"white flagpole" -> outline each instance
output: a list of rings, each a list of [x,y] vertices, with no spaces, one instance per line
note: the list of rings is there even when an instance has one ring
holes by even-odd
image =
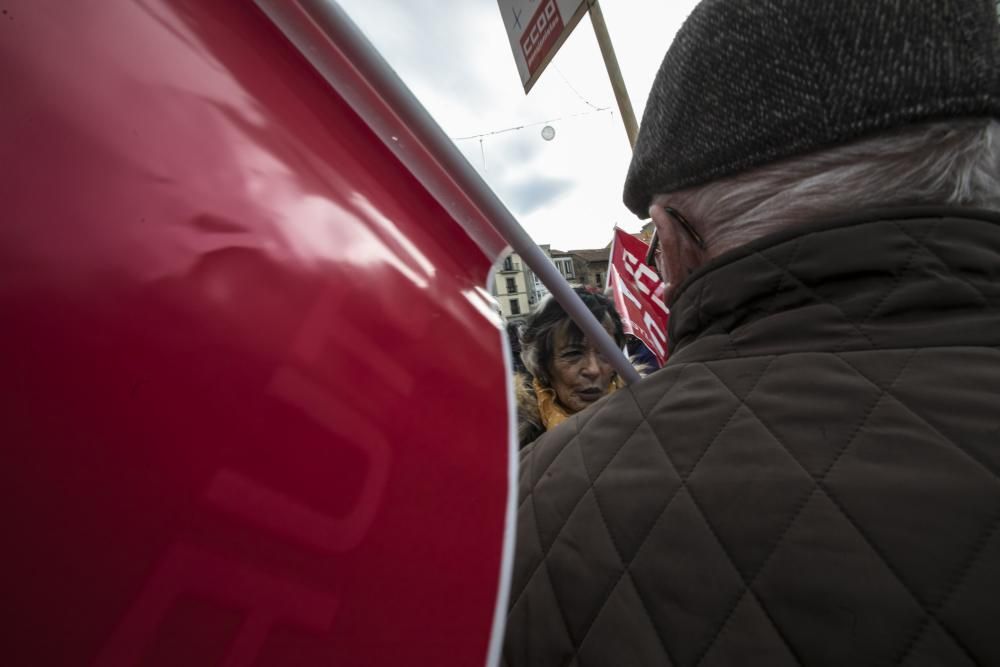
[[[491,224],[540,279],[589,340],[593,342],[627,384],[642,379],[604,328],[563,277],[407,87],[335,1],[327,0],[299,0],[295,4],[277,0],[256,0],[257,4],[328,82],[360,116],[380,139],[432,194],[437,194],[434,174],[430,176],[420,161],[429,154],[464,193],[480,215]],[[364,105],[363,97],[341,80],[334,60],[324,58],[322,48],[316,48],[312,31],[297,30],[294,21],[284,20],[298,7],[307,12],[315,28],[330,41],[392,109],[396,117],[388,119]],[[441,203],[463,225],[465,215],[471,212],[438,197]],[[395,133],[401,126],[425,153],[408,149]]]

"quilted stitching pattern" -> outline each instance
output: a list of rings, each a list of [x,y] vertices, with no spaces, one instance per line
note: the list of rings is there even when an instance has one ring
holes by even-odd
[[[828,230],[754,252],[733,268],[757,270],[766,297],[734,326],[712,317],[713,302],[729,298],[710,279],[688,289],[687,307],[703,331],[668,367],[631,390],[620,392],[539,443],[523,467],[518,553],[505,658],[511,664],[635,665],[768,664],[1000,664],[1000,652],[982,620],[1000,616],[995,592],[1000,581],[1000,427],[1000,351],[965,332],[976,344],[892,347],[895,314],[909,312],[927,291],[912,292],[931,272],[936,277],[929,299],[973,307],[1000,327],[1000,285],[955,244],[955,221],[933,218],[914,222],[885,221],[865,240],[895,260],[871,288],[847,297],[830,293],[815,268],[820,247],[858,236],[855,228]],[[823,330],[825,343],[804,349],[793,338],[791,353],[770,353],[766,333],[787,328],[783,315],[805,305]],[[991,264],[1000,256],[1000,234],[983,232],[984,223],[970,225],[969,234],[992,245]]]

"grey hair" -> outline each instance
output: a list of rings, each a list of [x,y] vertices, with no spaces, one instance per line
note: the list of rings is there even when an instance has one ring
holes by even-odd
[[[685,214],[703,236],[710,258],[769,233],[797,224],[872,207],[920,205],[956,205],[1000,210],[1000,121],[984,118],[928,123],[855,141],[848,144],[784,160],[737,175],[657,197]]]

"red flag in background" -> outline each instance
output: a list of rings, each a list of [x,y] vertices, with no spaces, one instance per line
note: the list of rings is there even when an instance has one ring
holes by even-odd
[[[643,262],[648,247],[642,242],[619,228],[615,228],[609,271],[609,282],[612,288],[615,305],[622,319],[625,332],[639,338],[653,352],[661,366],[665,363],[669,353],[667,346],[667,327],[669,312],[662,300],[664,285],[658,274]]]

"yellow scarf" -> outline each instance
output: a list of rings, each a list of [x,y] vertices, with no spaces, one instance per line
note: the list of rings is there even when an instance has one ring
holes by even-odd
[[[536,396],[541,422],[546,431],[550,430],[572,416],[557,401],[557,396],[554,389],[542,386],[537,379],[533,379],[533,386]],[[621,386],[619,378],[615,376],[610,383],[606,395],[615,391]]]

